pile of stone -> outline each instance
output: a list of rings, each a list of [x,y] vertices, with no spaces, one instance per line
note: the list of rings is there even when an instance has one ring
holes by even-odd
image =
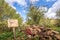
[[[26,34],[29,38],[36,37],[36,35],[39,36],[39,40],[60,40],[60,36],[59,32],[55,31],[50,28],[43,27],[34,25],[30,25],[29,27],[29,24],[26,28],[25,32]]]

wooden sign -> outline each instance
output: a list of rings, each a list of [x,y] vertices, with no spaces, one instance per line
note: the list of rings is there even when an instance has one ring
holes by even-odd
[[[16,40],[16,34],[15,27],[18,27],[18,20],[14,19],[8,19],[8,27],[12,27],[13,28],[14,40]]]
[[[18,27],[18,20],[14,19],[9,19],[8,22],[8,27]]]

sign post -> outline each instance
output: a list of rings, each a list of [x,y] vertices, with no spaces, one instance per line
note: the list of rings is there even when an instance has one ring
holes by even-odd
[[[14,26],[13,28],[14,40],[16,40],[16,34]]]
[[[18,20],[14,19],[9,19],[8,22],[8,27],[12,27],[13,28],[14,40],[16,40],[16,33],[15,28],[18,27]]]

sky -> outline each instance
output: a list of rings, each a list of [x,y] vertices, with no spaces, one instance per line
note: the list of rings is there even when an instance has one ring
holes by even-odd
[[[30,4],[32,4],[38,7],[44,6],[43,7],[48,10],[45,14],[46,17],[52,18],[56,17],[55,14],[56,16],[56,12],[59,8],[60,10],[60,0],[5,0],[5,2],[9,4],[11,7],[15,9],[17,13],[21,13],[20,14],[24,19],[25,21],[26,17],[26,14],[28,11]]]

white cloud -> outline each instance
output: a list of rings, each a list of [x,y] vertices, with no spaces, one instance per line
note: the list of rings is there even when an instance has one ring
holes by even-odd
[[[27,11],[23,10],[24,13]]]
[[[56,0],[46,0],[46,2],[54,1]]]
[[[51,9],[50,7],[47,13],[46,12],[47,17],[51,17],[49,18],[55,17],[56,13],[57,10],[60,9],[60,0],[58,0],[52,5]]]
[[[38,0],[30,0],[31,3],[34,3],[40,1]]]
[[[40,5],[39,10],[46,12],[48,9],[49,8],[41,6]]]
[[[16,6],[15,8],[14,6],[9,4],[9,6],[10,6],[14,9],[16,10]]]
[[[26,6],[27,4],[25,0],[4,0],[11,5],[14,3],[12,2],[17,2],[19,5]]]
[[[48,2],[52,0],[46,0]]]

